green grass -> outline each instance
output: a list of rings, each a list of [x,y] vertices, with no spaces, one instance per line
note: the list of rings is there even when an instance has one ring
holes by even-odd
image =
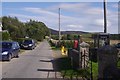
[[[98,63],[92,62],[92,70],[93,76],[93,80],[97,80],[98,74]]]
[[[72,69],[71,63],[69,58],[65,57],[61,59],[61,60],[57,63],[61,65],[58,65],[62,76],[64,76],[66,78],[76,77],[78,74],[79,77],[83,77],[87,76],[87,78],[90,78],[90,67],[86,69],[81,69],[79,70],[75,69],[77,70]],[[92,68],[93,76],[93,80],[97,80],[98,72],[98,63],[92,62]]]
[[[58,48],[54,46],[52,46],[51,49],[54,50],[61,50],[61,48]]]
[[[119,69],[120,67],[120,58],[118,61],[117,67],[118,66]]]
[[[86,78],[84,77],[89,78],[90,78],[90,73],[88,69],[84,69],[76,70],[71,69],[67,70],[62,70],[61,73],[65,78],[72,78],[70,77],[74,78],[79,77]]]
[[[78,69],[80,70],[76,69],[72,69],[70,58],[66,57],[62,57],[64,58],[61,58],[57,60],[55,61],[57,61],[57,65],[60,70],[62,76],[64,76],[66,78],[77,77],[75,76],[81,77],[85,77],[90,78],[90,69],[89,68],[85,69]],[[94,68],[93,73],[94,77],[98,76],[97,75],[97,63],[93,63],[93,70]]]
[[[97,80],[98,76],[98,63],[94,62],[92,62],[92,70],[93,76],[93,80]],[[67,70],[66,73],[67,71],[66,76],[69,77],[70,77],[72,73],[77,73],[78,75],[78,71],[75,71],[71,69],[72,70]],[[118,68],[120,68],[120,58],[118,61],[118,65],[117,63]],[[84,70],[85,72],[88,71],[90,72],[90,67],[88,70]],[[89,73],[87,73],[88,75],[89,77]],[[62,73],[64,72],[63,70]],[[74,74],[73,76],[75,76]],[[84,73],[84,72],[83,71],[83,73]],[[83,75],[84,77],[84,74]]]
[[[56,60],[58,68],[59,68],[62,76],[69,78],[70,78],[72,77],[70,76],[75,77],[78,75],[79,77],[83,77],[88,76],[86,77],[90,78],[90,68],[86,69],[75,70],[73,69],[72,68],[70,59],[67,57],[64,57],[60,58]],[[98,63],[92,62],[92,66],[93,78],[95,80],[97,80],[98,72]],[[49,43],[51,46],[51,49],[54,50],[60,50],[61,48],[56,47],[51,45],[51,44],[49,41]],[[90,38],[85,37],[87,38],[87,41],[92,41],[92,39]],[[86,35],[89,36],[91,35]]]
[[[82,34],[82,37],[87,38],[92,36],[92,34]]]

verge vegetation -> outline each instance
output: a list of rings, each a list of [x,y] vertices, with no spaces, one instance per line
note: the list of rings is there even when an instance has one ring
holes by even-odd
[[[27,37],[35,39],[39,41],[41,41],[45,38],[44,37],[49,35],[49,30],[47,26],[42,22],[33,20],[27,21],[29,22],[24,22],[24,23],[19,21],[17,17],[3,16],[2,19],[2,27],[3,25],[2,30],[4,31],[5,30],[9,33],[3,33],[2,36],[3,40],[10,40],[8,39],[17,40],[19,38],[23,38]]]

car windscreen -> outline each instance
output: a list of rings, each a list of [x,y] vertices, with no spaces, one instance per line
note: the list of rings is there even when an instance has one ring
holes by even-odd
[[[11,48],[12,47],[12,43],[11,43],[4,42],[0,43],[0,48]]]
[[[24,43],[27,44],[32,44],[32,40],[24,40]]]

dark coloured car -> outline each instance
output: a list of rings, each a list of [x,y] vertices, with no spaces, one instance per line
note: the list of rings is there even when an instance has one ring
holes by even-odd
[[[19,42],[12,42],[7,41],[3,42],[0,42],[0,48],[1,52],[0,57],[1,55],[1,60],[6,60],[10,61],[11,59],[15,57],[16,58],[18,58],[19,57],[20,47],[18,43]]]
[[[26,39],[26,41],[25,39],[21,45],[22,48],[25,49],[30,49],[31,50],[35,48],[36,46],[36,44],[34,40],[32,39]]]
[[[118,48],[120,48],[120,43],[119,43],[115,46]]]

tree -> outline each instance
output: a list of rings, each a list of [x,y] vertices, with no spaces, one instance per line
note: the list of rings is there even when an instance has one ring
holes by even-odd
[[[6,32],[0,32],[0,34],[2,37],[2,39],[0,39],[1,40],[10,40],[11,38],[10,37],[10,33],[9,35],[8,31],[4,31]]]
[[[9,32],[11,37],[13,40],[17,38],[21,38],[25,36],[24,26],[22,22],[20,22],[15,16],[14,18],[9,16],[10,17],[5,16],[3,17],[2,18],[2,26],[3,24],[2,30],[8,30],[8,32]]]
[[[25,23],[20,22],[17,17],[4,16],[3,18],[2,16],[2,23],[3,27],[2,28],[3,30],[7,30],[10,34],[10,37],[14,40],[18,39],[19,38],[25,38],[27,36],[34,39],[42,41],[44,38],[44,37],[49,35],[50,34],[49,30],[46,25],[42,22],[40,22],[33,20],[30,19],[30,21]]]
[[[44,37],[49,35],[50,34],[49,30],[45,24],[44,23],[32,20],[31,20],[25,24],[26,28],[27,36],[28,36],[37,40],[41,41],[45,38]]]

